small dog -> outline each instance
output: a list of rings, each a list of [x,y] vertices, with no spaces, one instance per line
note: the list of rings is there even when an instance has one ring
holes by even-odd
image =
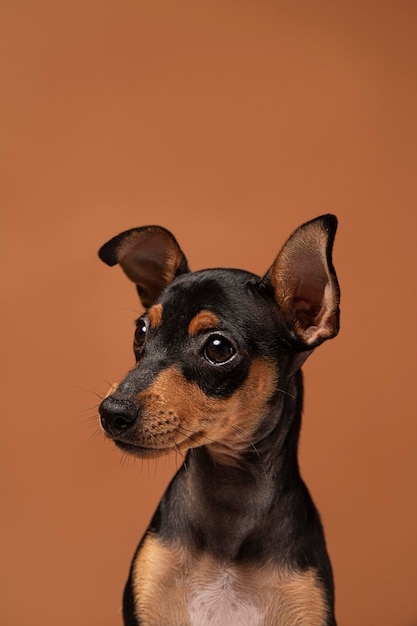
[[[336,216],[324,215],[302,225],[290,237],[263,278],[242,270],[218,269],[190,272],[186,259],[173,235],[162,227],[150,226],[128,230],[113,238],[100,249],[99,257],[111,267],[118,263],[136,287],[146,313],[137,320],[134,342],[136,365],[99,405],[102,428],[122,451],[146,458],[176,450],[186,458],[168,487],[134,556],[124,595],[123,610],[125,626],[335,626],[333,577],[319,515],[299,474],[297,455],[303,397],[301,366],[316,346],[337,334],[339,326],[339,288],[332,262],[332,248],[337,225]]]

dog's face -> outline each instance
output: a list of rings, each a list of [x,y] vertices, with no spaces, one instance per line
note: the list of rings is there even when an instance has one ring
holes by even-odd
[[[210,270],[178,277],[162,294],[158,301],[137,322],[134,344],[136,365],[112,392],[114,399],[127,399],[137,407],[137,417],[131,427],[118,429],[114,423],[103,420],[104,429],[122,449],[141,454],[179,450],[215,442],[224,445],[233,445],[236,450],[247,446],[268,410],[268,405],[278,386],[280,355],[282,361],[288,360],[288,349],[279,345],[280,322],[271,305],[271,297],[260,288],[260,279],[245,272],[222,270]]]
[[[223,455],[225,450],[235,458],[267,432],[266,418],[278,396],[285,391],[286,381],[302,363],[314,347],[338,331],[338,288],[330,257],[334,230],[315,220],[310,227],[310,238],[301,230],[302,243],[289,240],[263,279],[245,271],[216,269],[191,273],[181,249],[170,233],[157,227],[137,229],[123,233],[103,247],[101,255],[110,265],[119,262],[128,276],[136,283],[146,313],[137,320],[134,342],[136,364],[99,407],[104,430],[122,450],[142,456],[161,454],[173,450],[182,451],[202,445],[208,446],[213,454]],[[293,267],[298,262],[298,273]]]

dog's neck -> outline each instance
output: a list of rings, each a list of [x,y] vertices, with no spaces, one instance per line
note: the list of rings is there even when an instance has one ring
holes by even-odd
[[[302,483],[298,469],[297,448],[301,419],[302,391],[301,371],[289,379],[286,389],[276,394],[269,417],[271,427],[268,434],[256,441],[243,453],[239,464],[231,452],[231,462],[227,464],[227,451],[223,452],[225,462],[220,462],[211,456],[209,446],[190,450],[176,480],[167,495],[171,501],[170,506],[179,507],[181,511],[180,519],[185,520],[189,527],[186,531],[193,536],[197,548],[210,549],[223,559],[238,558],[249,537],[262,535],[262,529],[268,522],[270,512],[280,507],[280,501],[285,509],[285,495]]]

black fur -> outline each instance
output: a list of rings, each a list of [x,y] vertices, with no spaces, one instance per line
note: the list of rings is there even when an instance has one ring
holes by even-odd
[[[334,327],[331,334],[318,314],[314,313],[319,333],[316,339],[310,341],[310,329],[306,330],[278,304],[277,281],[282,272],[280,256],[263,278],[245,271],[220,269],[189,272],[186,260],[173,236],[163,229],[171,247],[174,240],[178,256],[175,276],[154,301],[162,306],[161,323],[151,328],[146,313],[141,319],[146,337],[135,366],[119,384],[116,391],[101,403],[100,412],[104,429],[123,450],[145,455],[150,452],[142,448],[135,428],[141,419],[141,407],[137,400],[139,394],[147,390],[159,374],[169,368],[175,368],[186,381],[197,385],[208,398],[226,400],[239,391],[248,379],[251,363],[258,358],[274,364],[278,381],[268,401],[268,418],[259,422],[237,463],[220,463],[210,454],[210,443],[189,449],[184,463],[168,487],[147,530],[168,543],[174,540],[188,546],[197,553],[209,553],[220,562],[253,564],[268,562],[302,571],[313,567],[325,591],[329,614],[326,626],[335,626],[333,577],[319,515],[299,472],[297,454],[303,399],[301,365],[314,347],[338,331],[338,311],[339,291],[331,258],[336,222],[334,216],[325,216],[320,223],[320,236],[326,232],[324,256],[334,299]],[[224,338],[234,351],[234,357],[218,366],[206,358],[205,350],[209,337],[214,334]],[[124,618],[126,626],[137,626],[141,624],[136,608],[131,569],[124,596]],[[193,336],[188,332],[190,322],[198,313],[207,309],[219,319],[216,329]],[[137,230],[133,229],[114,238],[101,249],[100,257],[109,264],[124,263],[118,252],[126,236]],[[317,219],[298,229],[288,243],[290,252],[294,236],[303,237],[310,226],[313,238]],[[293,308],[296,312],[298,293],[295,289]],[[140,552],[143,539],[132,562]]]

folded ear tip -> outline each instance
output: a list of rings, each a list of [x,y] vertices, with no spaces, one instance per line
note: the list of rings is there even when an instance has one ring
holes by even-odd
[[[100,247],[98,253],[99,259],[108,265],[111,266],[117,265],[118,261],[115,243],[115,237]]]
[[[101,246],[98,252],[98,255],[101,260],[109,266],[113,266],[119,263],[120,257],[119,251],[121,245],[128,237],[132,235],[136,236],[142,233],[155,233],[160,232],[172,238],[171,233],[164,228],[159,226],[151,225],[152,226],[137,227],[126,230],[115,236]]]
[[[112,238],[99,249],[98,256],[103,262],[110,266],[120,265],[127,277],[136,284],[138,293],[143,305],[147,308],[153,304],[162,292],[177,276],[189,272],[188,263],[178,243],[170,231],[160,226],[153,225],[129,229]]]

